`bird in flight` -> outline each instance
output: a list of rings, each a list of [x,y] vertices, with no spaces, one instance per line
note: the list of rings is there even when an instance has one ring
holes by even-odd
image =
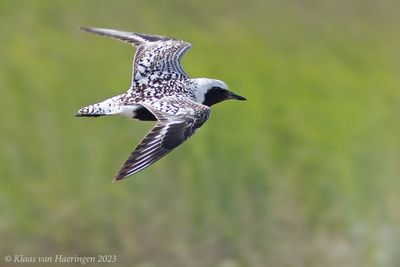
[[[191,47],[190,43],[170,37],[144,34],[99,28],[88,28],[82,27],[81,30],[92,33],[113,38],[130,44],[136,47],[133,63],[133,71],[131,84],[127,92],[110,98],[98,103],[81,108],[75,116],[80,117],[93,117],[117,115],[144,121],[156,121],[155,125],[130,155],[114,179],[114,181],[121,180],[146,168],[164,156],[186,140],[207,120],[210,114],[210,107],[215,104],[228,99],[245,100],[245,98],[230,91],[225,83],[219,80],[206,78],[189,78],[180,65],[180,60],[187,50]]]

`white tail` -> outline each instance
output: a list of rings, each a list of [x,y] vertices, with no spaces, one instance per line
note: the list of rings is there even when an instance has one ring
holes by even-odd
[[[123,94],[111,98],[101,102],[84,107],[79,110],[76,116],[81,117],[95,117],[107,115],[111,115],[118,114],[122,112],[121,108],[123,107],[122,104],[121,98],[125,95]]]

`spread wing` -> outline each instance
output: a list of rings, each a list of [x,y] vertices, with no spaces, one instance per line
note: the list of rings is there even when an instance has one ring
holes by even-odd
[[[81,27],[83,31],[89,32],[100,35],[106,36],[129,43],[136,47],[136,51],[133,62],[132,84],[134,84],[142,79],[173,79],[189,78],[180,65],[180,60],[185,53],[191,46],[191,44],[186,42],[165,36],[151,35],[129,32],[119,31],[110,29],[94,28],[87,28]]]
[[[149,104],[141,103],[155,115],[158,120],[157,124],[153,127],[147,135],[135,149],[124,164],[115,178],[115,180],[121,180],[140,171],[154,163],[186,140],[195,133],[196,129],[202,126],[204,122],[208,119],[210,112],[210,108],[187,99],[179,100],[168,99],[164,101],[156,107]],[[174,108],[165,111],[165,106]]]

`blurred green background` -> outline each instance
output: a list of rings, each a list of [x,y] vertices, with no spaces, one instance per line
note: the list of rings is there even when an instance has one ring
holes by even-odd
[[[400,2],[396,0],[331,1],[327,0],[179,1],[20,1],[0,0],[0,102],[1,122],[0,179],[0,266],[26,266],[30,264],[4,263],[4,255],[47,256],[95,256],[99,254],[116,254],[118,262],[100,266],[210,266],[225,267],[248,266],[318,266],[331,267],[400,266],[400,52]],[[114,117],[91,119],[74,117],[75,112],[81,107],[121,93],[129,87],[133,48],[117,41],[80,32],[78,26],[93,26],[173,36],[191,42],[193,47],[183,59],[183,67],[193,77],[210,77],[224,80],[233,91],[248,98],[247,102],[230,101],[214,106],[212,116],[193,138],[150,168],[120,183],[112,184],[112,179],[129,154],[153,124]]]

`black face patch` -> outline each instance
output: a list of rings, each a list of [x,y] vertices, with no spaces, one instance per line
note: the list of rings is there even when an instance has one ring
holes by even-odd
[[[204,97],[204,99],[203,104],[210,107],[211,106],[222,101],[226,100],[228,97],[230,92],[227,90],[223,89],[219,87],[212,87],[212,88],[208,90]]]

